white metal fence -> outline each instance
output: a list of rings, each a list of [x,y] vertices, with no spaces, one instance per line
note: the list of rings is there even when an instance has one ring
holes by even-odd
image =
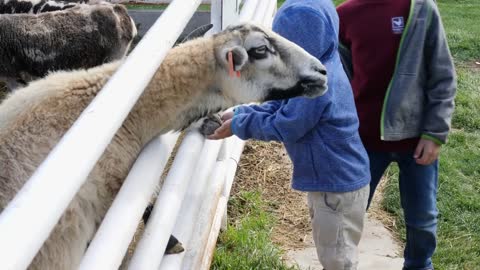
[[[86,109],[0,216],[0,270],[26,269],[47,238],[64,211],[79,189],[159,66],[201,2],[211,2],[212,23],[219,29],[234,21],[252,21],[270,25],[276,8],[276,0],[245,0],[239,13],[239,0],[177,0],[171,1],[153,0],[148,2],[171,2],[167,8],[98,95]],[[158,196],[153,212],[129,264],[129,269],[205,269],[209,267],[240,155],[243,148],[243,142],[235,137],[222,141],[206,141],[199,133],[191,132],[184,138]],[[79,269],[117,269],[121,263],[144,211],[148,204],[179,135],[171,133],[156,138],[145,148],[134,165],[89,247]],[[181,241],[186,249],[182,254],[162,256],[171,232]],[[132,91],[114,91],[119,88],[127,88]],[[55,195],[50,194],[55,186]],[[193,175],[196,181],[190,181]]]

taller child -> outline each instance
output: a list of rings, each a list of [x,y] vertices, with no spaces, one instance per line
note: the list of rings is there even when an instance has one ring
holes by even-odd
[[[397,162],[400,170],[399,179],[401,203],[405,215],[406,239],[404,270],[433,270],[432,257],[436,247],[437,211],[436,203],[438,172],[438,157],[441,146],[446,142],[454,106],[454,98],[456,90],[455,71],[437,6],[432,0],[349,0],[338,7],[340,22],[341,55],[345,68],[350,76],[360,122],[360,135],[369,155],[372,180],[369,199],[369,203],[384,172],[390,163]]]

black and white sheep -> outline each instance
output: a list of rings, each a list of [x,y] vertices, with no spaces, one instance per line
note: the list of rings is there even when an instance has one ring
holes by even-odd
[[[182,130],[192,122],[204,116],[241,103],[260,102],[276,98],[287,98],[298,96],[315,97],[324,93],[327,88],[325,67],[315,58],[299,47],[269,30],[250,24],[242,24],[228,29],[211,37],[195,39],[171,49],[142,95],[116,134],[98,162],[31,264],[29,269],[76,269],[85,251],[87,244],[92,238],[99,224],[141,150],[154,136],[172,130]],[[0,210],[7,205],[76,119],[102,88],[121,63],[116,62],[85,70],[52,73],[43,79],[31,83],[25,88],[17,90],[0,105]],[[240,77],[229,77],[229,63],[227,57],[231,52],[233,56],[234,70],[241,72]]]
[[[0,14],[18,14],[23,13],[34,14],[54,11],[68,9],[76,6],[79,4],[87,3],[94,4],[99,3],[102,1],[92,0],[77,0],[79,1],[71,0],[73,1],[67,0],[56,1],[52,0],[0,0]]]
[[[10,89],[17,88],[18,83],[26,83],[35,79],[43,77],[52,71],[93,67],[122,58],[126,54],[137,31],[134,23],[124,6],[115,4],[103,3],[94,5],[80,4],[65,10],[34,14],[12,14],[0,16],[0,68],[0,78],[6,81]]]

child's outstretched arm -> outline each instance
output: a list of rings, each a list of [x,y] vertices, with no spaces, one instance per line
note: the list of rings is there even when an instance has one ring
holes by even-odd
[[[252,107],[244,106],[237,108],[231,124],[231,129],[233,133],[242,139],[254,139],[266,141],[274,140],[289,143],[293,143],[299,140],[315,127],[322,117],[325,104],[323,98],[328,99],[327,97],[321,97],[314,99],[303,98],[299,97],[285,101],[275,112],[262,112],[252,109]]]

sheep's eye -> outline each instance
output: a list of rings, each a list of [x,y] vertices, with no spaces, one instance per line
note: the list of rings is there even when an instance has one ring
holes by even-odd
[[[255,53],[260,54],[265,54],[267,52],[267,48],[265,45],[257,48],[255,48]]]
[[[255,59],[263,59],[267,57],[267,53],[268,49],[266,45],[262,45],[264,46],[258,46],[260,47],[253,48],[248,51],[249,56]]]

